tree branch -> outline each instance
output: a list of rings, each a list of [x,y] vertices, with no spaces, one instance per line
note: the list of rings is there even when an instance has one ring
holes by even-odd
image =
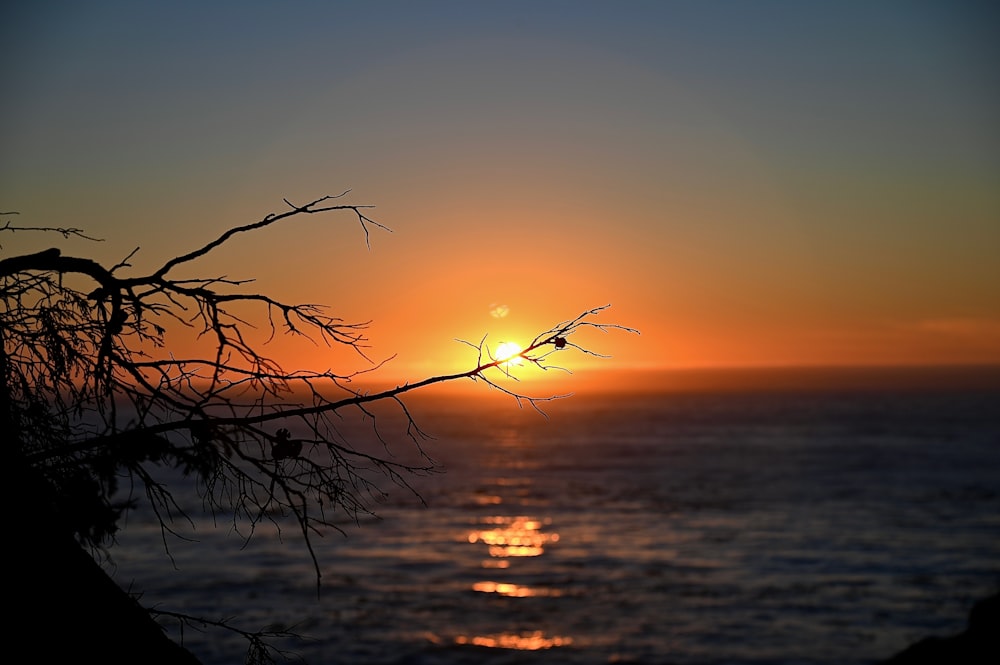
[[[367,323],[349,323],[330,315],[318,304],[288,304],[263,293],[246,292],[249,281],[222,277],[172,278],[173,269],[197,261],[233,238],[305,214],[353,211],[369,242],[369,227],[389,230],[364,214],[370,206],[338,204],[346,192],[297,206],[286,199],[289,210],[246,225],[232,227],[207,244],[165,262],[153,272],[121,277],[137,250],[109,269],[90,259],[65,255],[57,248],[0,260],[0,432],[15,450],[15,465],[43,476],[49,495],[40,498],[66,517],[64,526],[81,542],[96,548],[112,542],[122,513],[140,498],[148,501],[160,526],[165,548],[175,519],[189,519],[156,468],[173,467],[194,478],[208,510],[228,515],[236,532],[250,539],[261,522],[295,525],[312,560],[319,588],[320,568],[312,538],[325,529],[335,529],[341,513],[358,521],[384,493],[385,482],[413,491],[407,478],[436,469],[420,444],[425,436],[403,398],[433,384],[472,379],[541,410],[539,404],[562,396],[535,397],[506,386],[501,377],[512,378],[510,358],[494,358],[483,339],[476,345],[476,362],[466,371],[434,376],[372,392],[361,392],[351,382],[385,364],[368,360],[369,368],[349,373],[287,369],[263,354],[247,331],[251,326],[248,307],[266,317],[271,339],[278,333],[351,348],[365,359]],[[538,334],[515,358],[541,369],[565,369],[551,364],[554,354],[569,350],[599,356],[574,337],[583,330],[638,332],[630,328],[593,320],[609,306],[593,308]],[[378,402],[386,404],[404,420],[406,438],[420,457],[403,463],[394,458],[376,415]],[[183,327],[197,336],[203,346],[189,356],[175,357],[170,350],[174,332]],[[368,435],[342,429],[344,414],[354,411],[371,431]],[[98,284],[87,293],[62,281],[69,274],[84,275]],[[86,237],[76,229],[19,229],[7,223],[0,230],[42,230]]]

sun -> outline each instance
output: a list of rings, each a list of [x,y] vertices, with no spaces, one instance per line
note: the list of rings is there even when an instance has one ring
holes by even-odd
[[[519,357],[523,350],[520,345],[514,342],[502,342],[496,347],[495,354],[495,359],[508,366],[513,365],[519,365],[523,364],[523,359]]]

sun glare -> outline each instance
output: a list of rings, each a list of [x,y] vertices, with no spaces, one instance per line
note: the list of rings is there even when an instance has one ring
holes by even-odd
[[[507,365],[519,365],[523,363],[523,359],[517,356],[522,352],[522,348],[516,342],[502,342],[496,347],[495,354],[495,358]]]

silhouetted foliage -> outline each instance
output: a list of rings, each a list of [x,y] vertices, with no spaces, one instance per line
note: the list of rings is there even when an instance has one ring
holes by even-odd
[[[367,215],[368,206],[339,204],[340,194],[297,205],[249,224],[228,229],[214,240],[144,273],[131,266],[137,250],[110,268],[91,259],[65,255],[57,248],[0,259],[0,431],[25,503],[31,506],[23,522],[69,538],[93,553],[112,544],[124,513],[142,499],[149,502],[166,534],[185,513],[156,469],[173,468],[195,479],[208,509],[230,516],[239,533],[251,535],[257,524],[290,516],[302,534],[320,583],[320,570],[311,538],[343,516],[357,518],[382,491],[378,481],[388,479],[406,488],[408,475],[432,469],[432,462],[404,463],[356,445],[338,429],[339,413],[353,408],[375,420],[369,406],[379,401],[394,404],[406,420],[406,434],[418,450],[423,435],[401,398],[407,393],[435,383],[465,379],[480,381],[537,408],[540,399],[523,395],[497,380],[508,371],[507,359],[493,358],[484,340],[472,345],[478,352],[473,368],[373,393],[355,389],[357,375],[305,369],[287,371],[249,340],[245,308],[256,307],[273,334],[303,336],[323,344],[352,348],[364,357],[366,324],[345,323],[316,304],[287,304],[267,295],[246,291],[249,280],[177,276],[236,236],[303,216],[344,212],[352,214],[368,239],[370,230],[385,228]],[[543,331],[519,355],[525,362],[549,369],[552,354],[570,349],[592,354],[570,338],[584,328],[632,330],[593,321],[602,306]],[[262,633],[245,632],[226,623],[158,610],[158,615],[236,630],[250,640],[249,662],[267,662],[272,656]],[[187,328],[207,344],[205,355],[178,358],[171,347],[171,333]],[[7,220],[0,232],[58,234],[92,240],[81,229],[17,226]]]

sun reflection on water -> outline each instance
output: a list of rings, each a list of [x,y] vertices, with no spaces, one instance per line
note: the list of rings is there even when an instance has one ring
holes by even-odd
[[[559,541],[559,534],[548,529],[551,525],[551,519],[526,516],[510,516],[496,515],[481,518],[476,527],[467,534],[468,543],[485,545],[490,557],[482,562],[482,568],[498,570],[510,569],[512,559],[543,556],[548,546]],[[454,638],[455,644],[500,649],[527,651],[543,650],[570,645],[573,640],[569,636],[547,635],[541,629],[531,632],[506,632],[483,635],[460,635]],[[474,592],[509,598],[520,598],[561,597],[563,592],[555,588],[534,586],[491,580],[486,580],[473,583],[472,588]]]
[[[526,597],[557,597],[562,595],[561,590],[539,587],[532,587],[509,583],[504,583],[492,581],[476,582],[473,586],[473,590],[482,593],[495,593],[502,596],[523,598]]]
[[[491,558],[482,561],[482,567],[485,568],[502,569],[506,569],[510,567],[510,561],[507,559],[495,559]]]
[[[481,647],[517,650],[536,650],[549,649],[555,647],[566,646],[572,643],[572,638],[568,637],[556,636],[547,637],[541,630],[535,632],[518,634],[508,633],[480,636],[459,636],[454,639],[456,644],[468,644]]]
[[[495,558],[518,557],[535,557],[544,554],[546,546],[559,541],[559,533],[546,533],[541,530],[550,521],[524,516],[497,516],[483,519],[481,523],[492,527],[474,530],[468,534],[468,539],[471,544],[480,543],[487,545],[490,556]]]
[[[495,447],[486,466],[497,474],[485,476],[474,495],[474,504],[483,511],[465,533],[465,540],[480,553],[481,567],[490,577],[471,583],[471,592],[488,603],[489,611],[499,613],[496,618],[506,617],[513,622],[506,625],[492,625],[486,630],[456,630],[449,639],[456,645],[512,651],[539,651],[572,645],[574,640],[567,635],[550,632],[549,628],[526,618],[554,603],[561,603],[566,592],[545,575],[548,559],[560,538],[549,517],[529,514],[545,504],[533,491],[534,479],[529,472],[537,463],[525,450],[525,441],[518,427],[496,429],[494,439]],[[527,514],[497,514],[514,508]],[[517,579],[518,572],[530,573],[530,579]]]

